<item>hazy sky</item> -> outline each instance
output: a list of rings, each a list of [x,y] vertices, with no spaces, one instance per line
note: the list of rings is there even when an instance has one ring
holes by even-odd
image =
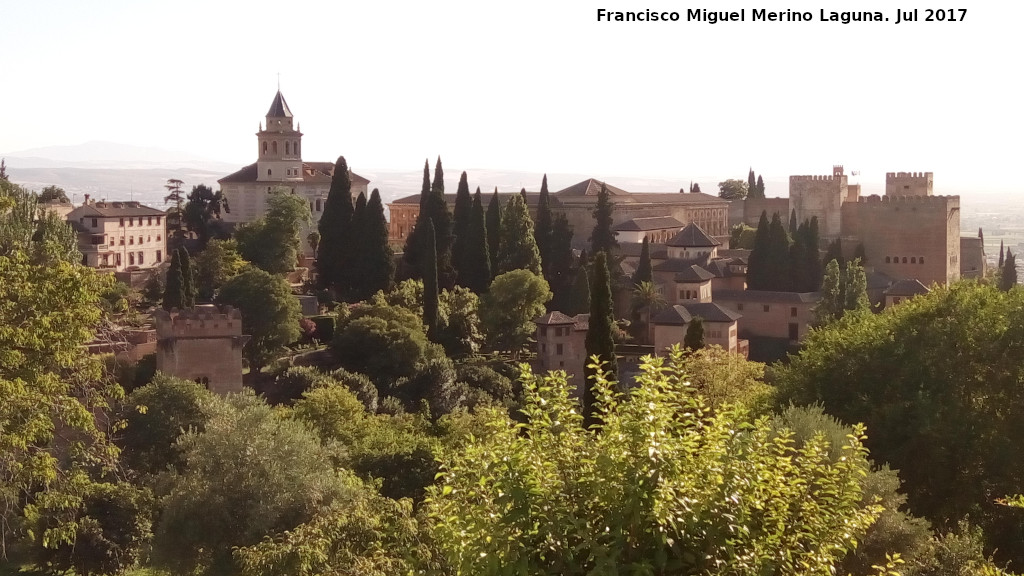
[[[344,154],[352,167],[416,169],[440,153],[448,166],[659,177],[685,180],[711,175],[745,176],[748,165],[768,176],[829,173],[833,162],[862,172],[861,180],[880,181],[886,171],[934,171],[937,193],[1018,189],[1023,127],[1020,24],[1024,21],[1024,3],[986,0],[949,5],[968,8],[963,22],[871,23],[838,24],[817,21],[821,4],[832,10],[879,10],[895,20],[895,9],[939,7],[939,3],[846,0],[772,5],[759,0],[705,3],[715,10],[746,10],[747,23],[597,23],[596,10],[678,10],[701,6],[677,1],[374,1],[95,1],[0,0],[3,18],[0,152],[101,140],[186,151],[240,165],[256,160],[256,131],[275,93],[278,72],[283,93],[304,131],[304,159],[328,161]],[[810,10],[815,22],[749,23],[753,8]]]

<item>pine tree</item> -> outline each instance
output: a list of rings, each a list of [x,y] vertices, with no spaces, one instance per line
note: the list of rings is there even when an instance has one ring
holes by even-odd
[[[634,285],[638,285],[643,282],[652,282],[652,267],[650,253],[649,239],[645,236],[642,242],[639,262],[633,278]]]
[[[549,274],[552,256],[551,248],[553,229],[553,222],[546,173],[543,177],[538,201],[537,216],[534,232],[535,239],[541,259],[542,268],[546,280],[551,286],[552,280]]]
[[[171,259],[167,274],[162,304],[162,308],[167,311],[184,308],[183,289],[183,278],[180,255],[178,250],[174,250],[171,254]]]
[[[591,298],[589,325],[585,341],[585,347],[588,360],[585,370],[585,382],[583,388],[583,412],[585,426],[589,427],[597,422],[600,416],[596,413],[595,398],[593,390],[593,378],[597,371],[590,366],[592,356],[597,356],[603,371],[607,373],[611,380],[617,380],[617,364],[613,334],[614,326],[612,294],[606,252],[598,252],[595,257],[593,291]]]
[[[569,306],[565,313],[571,316],[585,313],[589,313],[591,305],[591,287],[588,272],[586,266],[580,266],[576,273]]]
[[[181,287],[182,303],[182,308],[191,308],[195,307],[197,294],[196,271],[186,247],[181,247],[176,251],[179,258],[182,281]]]
[[[495,271],[495,276],[518,269],[526,269],[538,275],[542,275],[540,256],[534,237],[533,223],[525,203],[520,195],[513,195],[508,201],[502,216],[500,236],[500,243]]]
[[[467,226],[465,244],[462,253],[462,260],[458,263],[459,275],[459,284],[468,288],[478,295],[486,292],[491,280],[491,266],[489,250],[489,232],[486,225],[480,189],[478,187],[472,201],[471,210]]]
[[[998,262],[998,267],[1000,270],[1003,268],[1005,259],[1004,256],[1004,242],[1005,241],[1001,240],[1000,247]]]
[[[765,187],[764,182],[761,175],[758,175],[756,185],[757,194],[759,198],[765,198]]]
[[[341,155],[336,162],[330,188],[318,226],[320,237],[316,265],[321,286],[332,289],[342,294],[349,288],[341,285],[343,278],[343,271],[349,264],[352,252],[352,238],[351,233],[354,211],[349,172],[345,158]]]
[[[486,228],[488,232],[488,246],[492,273],[494,276],[498,260],[498,252],[500,247],[501,237],[502,205],[498,195],[497,187],[496,186],[494,192],[489,201],[486,216]]]
[[[422,263],[424,288],[423,299],[424,323],[427,329],[427,336],[433,340],[437,337],[439,318],[438,306],[439,292],[437,264],[437,255],[434,244],[435,233],[432,220],[428,217],[423,224],[424,251]]]
[[[1018,281],[1018,276],[1016,266],[1016,257],[1008,248],[1000,276],[999,289],[1007,293],[1016,286]]]
[[[467,236],[473,201],[469,188],[466,172],[462,172],[457,190],[453,216],[453,233],[452,260],[457,272],[457,279],[462,273],[461,264],[464,260],[464,253],[467,248]]]
[[[689,350],[695,351],[705,347],[705,343],[703,321],[701,317],[695,316],[688,324],[683,343],[684,347]]]
[[[611,254],[613,248],[619,247],[616,238],[617,233],[613,229],[613,215],[614,205],[611,201],[606,185],[602,183],[593,215],[596,222],[590,240],[593,253],[605,251],[606,257]]]
[[[553,295],[550,305],[550,310],[565,310],[571,297],[574,259],[572,247],[573,230],[565,214],[559,213],[554,219],[550,250],[551,255],[549,264],[544,269],[546,275],[550,276],[549,285]]]
[[[755,236],[754,246],[748,258],[747,279],[748,290],[769,290],[768,285],[770,281],[767,274],[770,226],[766,211],[762,211]]]
[[[366,300],[378,291],[389,291],[393,283],[395,271],[394,255],[389,242],[388,225],[384,215],[384,209],[379,191],[374,189],[369,200],[363,209],[362,222],[359,227],[360,233],[360,248],[355,258],[355,274],[352,292],[353,299],[359,301]],[[357,206],[356,214],[360,214]]]

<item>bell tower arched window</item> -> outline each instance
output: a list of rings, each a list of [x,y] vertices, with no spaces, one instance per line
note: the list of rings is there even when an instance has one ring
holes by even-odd
[[[262,151],[264,155],[267,153],[268,149],[268,143],[265,141],[263,142]]]
[[[285,144],[285,153],[287,154],[291,154],[291,143],[288,141],[286,141]]]
[[[272,152],[274,155],[278,154],[278,146],[276,141],[273,141],[272,144]]]

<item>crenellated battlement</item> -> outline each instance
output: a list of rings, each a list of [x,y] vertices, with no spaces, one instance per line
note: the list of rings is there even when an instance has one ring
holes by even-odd
[[[859,198],[857,204],[874,205],[891,205],[916,204],[942,206],[959,206],[959,196],[947,196],[943,195],[935,196],[915,196],[911,195],[901,196],[887,196],[872,195]]]
[[[230,306],[225,306],[220,309],[213,305],[205,305],[194,308],[179,310],[175,308],[170,311],[158,310],[154,315],[156,322],[157,333],[160,338],[203,337],[219,337],[240,336],[242,332],[242,317],[240,311]]]
[[[885,174],[887,180],[895,179],[912,178],[933,178],[933,172],[889,172]]]
[[[808,181],[823,182],[828,182],[841,180],[845,176],[839,175],[840,176],[832,175],[790,175],[790,182],[804,182]]]

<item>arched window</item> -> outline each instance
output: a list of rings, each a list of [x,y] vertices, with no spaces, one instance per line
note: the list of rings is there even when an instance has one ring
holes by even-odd
[[[299,145],[298,141],[297,141],[293,143],[293,152],[296,156],[299,155]]]
[[[272,143],[272,153],[276,155],[278,152],[278,148],[277,143],[278,142],[274,141]]]
[[[919,259],[919,264],[924,264],[924,259],[925,258],[921,257]]]
[[[263,143],[262,151],[264,155],[267,153],[268,149],[268,144],[265,140]]]
[[[893,263],[899,263],[899,257],[894,256],[893,259]]]
[[[916,264],[916,257],[911,257],[910,262],[912,264]]]
[[[907,263],[907,257],[903,257],[902,259],[902,263]]]
[[[285,152],[286,154],[290,154],[291,152],[291,143],[288,141],[286,141],[285,146]]]
[[[271,176],[272,174],[272,170],[268,168],[267,173],[268,176]]]
[[[885,259],[886,264],[891,262],[891,259],[888,255]]]

